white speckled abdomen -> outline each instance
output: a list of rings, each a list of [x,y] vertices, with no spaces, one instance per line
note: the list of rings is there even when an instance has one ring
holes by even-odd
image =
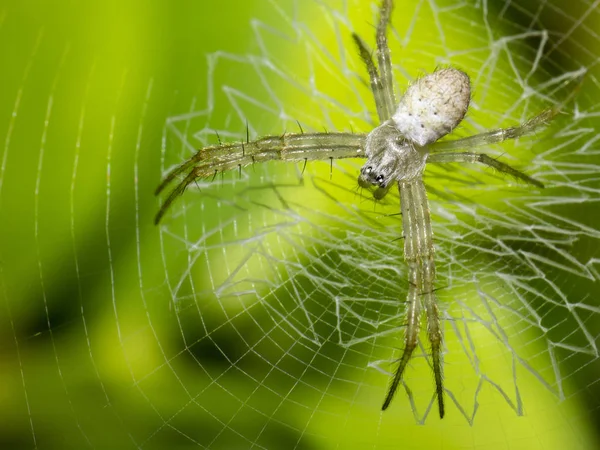
[[[432,143],[449,133],[461,122],[467,111],[470,100],[470,81],[468,76],[462,71],[452,68],[444,68],[420,78],[410,85],[400,100],[398,108],[392,117],[393,122],[398,130],[409,140],[420,146]]]

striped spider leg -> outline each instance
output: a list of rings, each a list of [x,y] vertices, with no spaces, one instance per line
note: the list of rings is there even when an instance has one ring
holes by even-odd
[[[358,176],[358,185],[371,189],[376,200],[384,197],[395,183],[400,195],[404,242],[404,256],[408,269],[408,287],[404,347],[382,408],[388,409],[419,340],[421,319],[424,314],[427,321],[427,334],[431,347],[431,357],[439,415],[442,419],[445,413],[443,379],[442,346],[443,333],[435,291],[435,266],[433,237],[429,207],[422,175],[427,163],[478,162],[540,188],[543,184],[506,164],[481,153],[454,151],[488,145],[530,134],[547,124],[559,111],[559,107],[549,109],[517,127],[493,130],[462,139],[436,142],[449,133],[464,119],[470,103],[470,80],[466,74],[455,68],[444,68],[422,77],[409,86],[397,103],[395,98],[393,73],[387,39],[387,33],[394,0],[382,0],[376,35],[376,65],[367,46],[359,36],[352,34],[368,74],[380,125],[367,134],[347,133],[304,133],[269,136],[256,140],[205,147],[168,173],[156,190],[157,195],[176,179],[185,176],[170,192],[155,217],[155,224],[159,223],[174,201],[197,179],[212,177],[221,172],[237,169],[252,164],[275,160],[294,162],[348,158],[367,158]]]
[[[294,162],[363,157],[366,136],[362,134],[346,133],[327,133],[285,134],[278,136],[268,136],[254,141],[250,141],[206,147],[200,150],[193,156],[169,172],[155,191],[156,196],[176,178],[183,173],[188,174],[170,193],[155,217],[155,224],[158,224],[172,203],[184,192],[188,185],[200,178],[214,177],[216,174],[252,164],[275,160]]]

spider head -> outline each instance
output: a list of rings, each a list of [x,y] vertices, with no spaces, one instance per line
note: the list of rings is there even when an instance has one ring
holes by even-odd
[[[406,179],[412,178],[421,174],[426,162],[427,152],[416,148],[410,143],[406,141],[392,121],[387,121],[369,133],[366,141],[365,152],[367,160],[361,169],[358,179],[359,186],[369,189],[374,187],[373,196],[377,199],[383,198],[394,183]]]

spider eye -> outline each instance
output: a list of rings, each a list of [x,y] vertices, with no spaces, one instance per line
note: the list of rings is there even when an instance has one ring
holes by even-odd
[[[376,181],[379,183],[383,182],[384,178],[384,176],[380,174],[380,176],[379,174],[376,178]]]
[[[369,166],[365,168],[364,171],[367,174],[371,173],[372,169],[372,166]]]

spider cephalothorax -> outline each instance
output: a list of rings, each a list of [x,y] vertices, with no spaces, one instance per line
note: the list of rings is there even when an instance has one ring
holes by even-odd
[[[376,128],[367,135],[365,147],[365,152],[367,159],[360,171],[358,182],[361,187],[366,188],[373,186],[378,187],[373,193],[376,198],[382,198],[394,182],[404,179],[409,179],[421,174],[426,164],[427,152],[423,149],[416,146],[403,135],[391,119]]]

